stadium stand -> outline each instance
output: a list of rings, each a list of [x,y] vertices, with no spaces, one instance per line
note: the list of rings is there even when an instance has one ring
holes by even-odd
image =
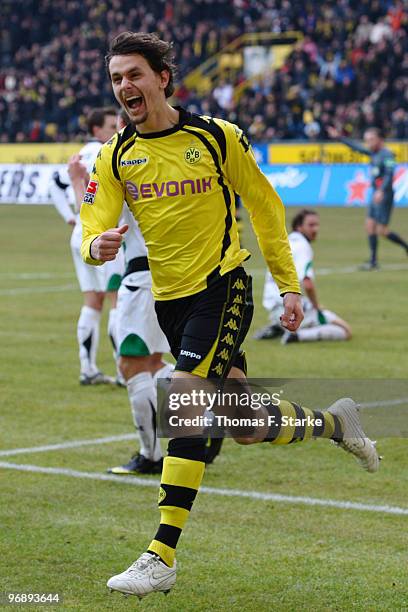
[[[105,0],[96,4],[91,0],[3,0],[0,21],[3,34],[0,51],[0,142],[46,142],[83,140],[86,129],[84,117],[90,107],[113,103],[113,99],[105,72],[103,58],[109,38],[126,29],[154,31],[167,40],[174,40],[177,60],[180,66],[176,101],[198,112],[217,115],[239,123],[250,135],[253,141],[276,139],[326,140],[326,127],[333,124],[358,138],[369,124],[382,127],[387,136],[400,139],[408,138],[408,1],[368,0],[309,1],[297,0],[156,0],[146,3],[129,0]],[[236,71],[219,64],[216,81],[205,94],[185,85],[185,77],[240,36],[260,32],[278,35],[290,32],[299,33],[291,49],[279,67],[246,82],[239,61]]]

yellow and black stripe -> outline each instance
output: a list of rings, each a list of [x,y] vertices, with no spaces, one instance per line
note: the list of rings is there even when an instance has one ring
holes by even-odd
[[[157,554],[169,567],[173,565],[177,543],[189,515],[204,473],[205,465],[203,461],[194,460],[183,457],[169,455],[164,459],[161,483],[159,494],[159,505],[161,516],[160,526],[147,551]],[[195,453],[190,453],[193,457]]]
[[[252,280],[250,276],[240,274],[237,276],[230,275],[228,279],[228,294],[220,321],[219,331],[217,337],[211,350],[202,364],[198,375],[210,378],[225,378],[234,362],[240,347],[248,331],[251,321],[253,312],[252,293]],[[206,368],[205,361],[209,362],[208,370]]]
[[[271,421],[268,434],[264,440],[273,444],[284,445],[319,437],[336,440],[341,440],[343,436],[342,427],[338,417],[328,412],[315,411],[301,406],[293,402],[281,400],[279,405],[269,405],[268,410]],[[283,417],[288,417],[288,419],[283,420]],[[309,416],[309,422],[306,420]]]

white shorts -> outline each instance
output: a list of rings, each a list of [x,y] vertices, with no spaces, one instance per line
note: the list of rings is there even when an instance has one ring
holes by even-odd
[[[334,312],[325,309],[319,312],[313,306],[309,299],[302,297],[302,305],[304,313],[304,318],[299,328],[307,328],[319,326],[319,325],[333,323],[338,317]],[[271,325],[280,325],[280,318],[284,311],[282,302],[275,304],[272,309],[269,310],[269,318]]]
[[[95,266],[85,263],[82,258],[80,250],[82,241],[82,227],[78,220],[71,235],[70,245],[74,264],[78,281],[82,292],[92,291],[101,292],[118,290],[125,267],[123,249],[119,251],[118,255],[114,261],[107,262],[101,266]]]
[[[105,275],[105,291],[118,291],[120,286],[123,275],[125,271],[125,266],[124,251],[122,247],[116,256],[115,260],[107,262],[101,267],[104,269]]]
[[[126,286],[123,281],[118,291],[117,310],[117,340],[119,348],[119,354],[123,356],[144,356],[157,352],[171,352],[167,340],[158,323],[154,307],[154,299],[150,288]]]

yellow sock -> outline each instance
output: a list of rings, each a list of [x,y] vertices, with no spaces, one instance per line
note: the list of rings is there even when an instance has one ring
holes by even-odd
[[[275,406],[270,406],[269,410],[270,426],[268,435],[265,441],[269,441],[273,444],[288,444],[299,441],[305,441],[313,437],[319,437],[337,439],[341,439],[343,434],[341,424],[338,417],[328,412],[314,411],[285,400],[281,400],[279,405]]]
[[[160,525],[155,537],[147,550],[156,554],[169,566],[173,565],[177,543],[188,517],[202,479],[205,467],[205,462],[170,456],[164,458],[159,498],[159,504],[161,516]]]

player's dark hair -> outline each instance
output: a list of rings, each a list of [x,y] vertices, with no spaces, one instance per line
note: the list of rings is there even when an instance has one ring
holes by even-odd
[[[296,214],[294,218],[292,220],[292,230],[295,231],[301,226],[303,225],[305,218],[309,215],[314,215],[318,216],[318,214],[315,210],[311,209],[308,209],[304,208]]]
[[[159,74],[164,70],[168,71],[169,75],[169,81],[165,89],[165,94],[166,98],[170,97],[174,91],[174,80],[176,69],[174,62],[173,49],[173,43],[163,41],[156,35],[152,33],[136,32],[127,31],[120,34],[111,40],[108,52],[105,58],[105,64],[110,77],[109,66],[110,62],[113,56],[138,54],[144,57],[149,64],[153,71]]]
[[[96,108],[90,111],[86,118],[87,128],[90,135],[93,135],[93,127],[102,127],[104,123],[106,116],[117,116],[117,110],[113,107],[102,107],[100,108]]]

